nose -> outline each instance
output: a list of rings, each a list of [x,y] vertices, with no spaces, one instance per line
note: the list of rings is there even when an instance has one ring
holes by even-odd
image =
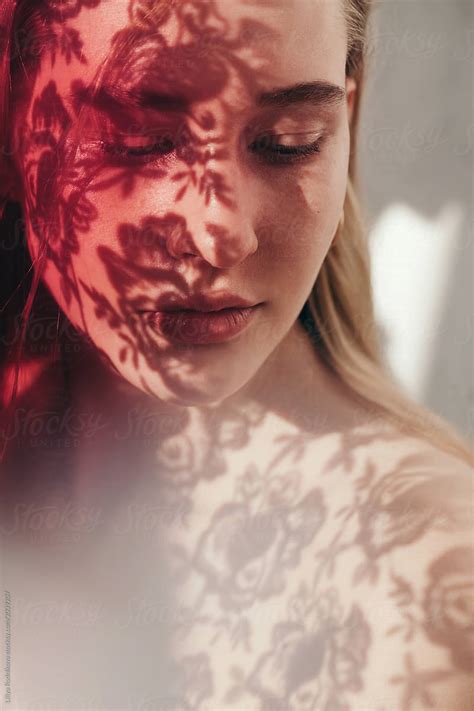
[[[183,198],[176,203],[176,211],[186,219],[187,229],[182,231],[177,241],[168,245],[168,250],[174,258],[179,259],[188,256],[199,257],[214,267],[227,268],[238,265],[257,250],[258,243],[252,222],[252,199],[250,187],[239,171],[237,160],[216,158],[216,151],[208,150],[206,162],[200,169],[195,185],[187,188]],[[179,196],[179,183],[176,192]]]

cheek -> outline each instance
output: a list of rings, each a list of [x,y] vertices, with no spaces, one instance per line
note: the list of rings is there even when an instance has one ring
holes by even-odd
[[[176,206],[174,200],[176,189],[172,181],[162,179],[156,180],[144,179],[125,171],[122,180],[112,187],[96,192],[92,190],[87,194],[95,215],[88,232],[83,234],[79,241],[79,250],[72,258],[72,267],[84,288],[94,286],[117,307],[120,299],[137,297],[160,277],[169,286],[171,274],[177,271],[176,260],[171,257],[166,247],[170,235],[186,228],[186,217]],[[133,189],[126,191],[127,181],[133,181]],[[100,176],[101,180],[107,181],[108,175],[106,170]],[[63,238],[66,242],[70,239],[70,235],[64,233]]]
[[[273,229],[268,228],[268,234],[271,238],[271,247],[273,258],[285,263],[292,274],[299,275],[303,278],[305,274],[315,275],[324,260],[338,225],[342,213],[347,185],[347,159],[343,146],[338,151],[337,156],[320,163],[316,166],[302,169],[286,179],[282,178],[280,185],[274,187],[274,193],[269,204],[277,205],[278,209],[274,211],[271,224]]]

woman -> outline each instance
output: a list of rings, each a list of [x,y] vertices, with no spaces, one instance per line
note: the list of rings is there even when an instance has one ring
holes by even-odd
[[[8,607],[16,611],[5,700],[20,709],[33,702],[52,708],[137,709],[470,709],[472,634],[468,600],[472,561],[470,516],[472,450],[446,423],[407,399],[393,382],[380,354],[372,307],[367,247],[355,190],[355,149],[369,16],[369,0],[3,0],[2,29],[4,258],[2,268],[9,276],[4,302],[4,459],[1,482],[3,575]]]

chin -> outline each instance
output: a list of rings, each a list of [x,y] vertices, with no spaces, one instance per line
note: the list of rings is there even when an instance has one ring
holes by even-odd
[[[247,381],[229,382],[229,378],[217,382],[215,378],[210,377],[208,381],[197,374],[187,376],[178,372],[164,379],[157,372],[141,373],[135,370],[134,372],[122,372],[121,375],[131,384],[159,402],[178,407],[211,407],[219,405],[243,387]]]

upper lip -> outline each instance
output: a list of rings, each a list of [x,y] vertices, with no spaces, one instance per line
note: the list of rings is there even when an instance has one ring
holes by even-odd
[[[205,312],[217,311],[222,309],[231,308],[246,308],[256,306],[258,302],[246,300],[236,295],[229,294],[215,295],[207,295],[201,294],[183,298],[176,296],[164,296],[156,301],[156,311],[172,311],[191,310]]]

